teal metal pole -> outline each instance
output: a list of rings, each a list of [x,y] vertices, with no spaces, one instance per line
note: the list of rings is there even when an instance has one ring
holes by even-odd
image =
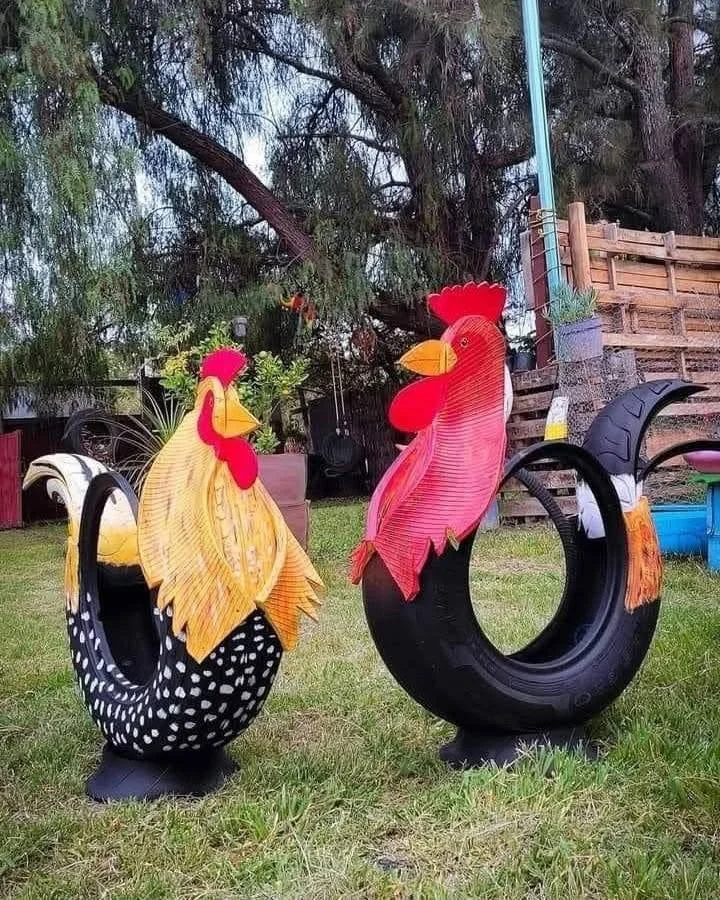
[[[545,98],[538,4],[538,0],[522,0],[522,12],[535,150],[541,210],[549,289],[551,302],[555,291],[562,281],[561,274],[555,218],[555,204],[548,121]]]

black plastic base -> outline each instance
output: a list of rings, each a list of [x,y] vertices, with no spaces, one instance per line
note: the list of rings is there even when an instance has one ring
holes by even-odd
[[[155,800],[165,796],[183,796],[200,797],[218,790],[237,766],[223,749],[204,752],[199,751],[178,756],[149,760],[141,760],[122,757],[106,745],[103,749],[100,765],[86,783],[86,792],[91,799],[101,802],[116,800]]]
[[[525,754],[528,749],[544,748],[552,750],[559,749],[582,753],[589,758],[594,759],[598,757],[598,748],[596,744],[589,741],[585,729],[581,726],[551,729],[544,732],[538,732],[517,734],[509,733],[478,733],[459,728],[454,739],[440,748],[439,753],[441,759],[453,768],[470,768],[490,764],[494,764],[500,767],[510,766]]]

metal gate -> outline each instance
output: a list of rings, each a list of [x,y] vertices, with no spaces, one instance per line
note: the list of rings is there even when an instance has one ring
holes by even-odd
[[[0,529],[22,527],[21,456],[21,431],[16,431],[0,435]]]

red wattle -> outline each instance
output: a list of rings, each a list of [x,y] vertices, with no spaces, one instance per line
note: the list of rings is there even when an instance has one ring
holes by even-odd
[[[396,395],[391,404],[388,413],[389,420],[393,427],[402,432],[418,432],[429,426],[443,405],[447,393],[448,375],[426,377],[405,387]]]
[[[239,487],[244,490],[249,489],[254,483],[258,476],[258,462],[256,454],[247,441],[239,437],[226,439],[221,438],[219,447],[216,447],[216,454],[219,460],[226,462],[234,479]]]
[[[258,463],[256,455],[250,444],[241,437],[225,438],[216,432],[212,424],[212,414],[214,403],[212,394],[208,394],[205,399],[197,423],[197,432],[202,441],[213,448],[217,459],[227,464],[233,477],[239,488],[246,490],[253,485],[258,476]]]

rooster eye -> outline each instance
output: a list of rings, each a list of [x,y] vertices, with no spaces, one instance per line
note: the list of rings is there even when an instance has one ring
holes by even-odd
[[[460,346],[463,348],[467,347],[469,343],[469,339],[467,337],[463,337],[460,341]]]

